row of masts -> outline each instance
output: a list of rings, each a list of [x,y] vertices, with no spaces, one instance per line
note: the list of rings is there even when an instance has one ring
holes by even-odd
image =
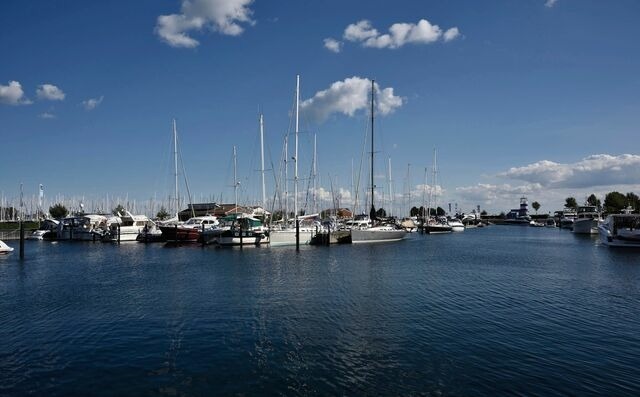
[[[293,213],[297,217],[300,213],[298,200],[299,196],[299,143],[300,75],[296,76],[295,107],[294,152],[292,157],[294,174],[293,179],[294,190],[293,195]],[[181,198],[179,190],[179,153],[176,120],[172,119],[173,141],[174,189],[171,208],[173,216],[177,217],[181,209]],[[371,109],[370,113],[371,119],[371,150],[370,195],[367,200],[371,204],[370,217],[375,220],[375,192],[376,188],[373,169],[374,165],[374,121],[375,81],[371,80]],[[261,112],[259,116],[260,143],[261,205],[266,209],[268,205],[266,192],[264,144],[264,118]],[[312,194],[313,212],[317,211],[317,137],[314,133],[313,142],[312,183]],[[285,218],[289,213],[288,205],[289,201],[288,184],[288,133],[285,137],[285,150],[284,163],[285,181],[283,185],[284,189],[284,196]],[[238,206],[238,190],[240,186],[237,176],[237,150],[234,145],[233,150],[234,174],[234,203]],[[393,196],[391,162],[390,156],[388,162],[388,202],[390,211],[393,212]],[[191,196],[185,174],[185,183],[187,190],[187,199],[192,203]],[[358,188],[353,185],[353,168],[352,171],[352,192]],[[354,212],[356,211],[357,201],[354,204]],[[4,218],[0,212],[0,221]]]

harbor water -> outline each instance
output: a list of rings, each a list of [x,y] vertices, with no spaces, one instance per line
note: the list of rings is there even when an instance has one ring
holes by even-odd
[[[192,246],[170,247],[159,244],[56,243],[27,241],[24,262],[15,253],[0,259],[0,395],[105,395],[435,395],[476,396],[511,395],[587,395],[636,396],[640,394],[640,251],[611,249],[601,245],[595,237],[577,236],[566,230],[509,226],[494,226],[447,235],[412,235],[397,243],[291,248],[248,247],[243,249]]]

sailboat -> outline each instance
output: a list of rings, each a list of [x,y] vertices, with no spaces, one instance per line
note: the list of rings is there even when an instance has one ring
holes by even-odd
[[[296,245],[297,241],[301,244],[309,244],[314,232],[314,228],[301,226],[299,222],[309,219],[315,218],[317,214],[302,216],[298,216],[298,207],[297,203],[298,195],[298,146],[299,124],[299,92],[300,78],[296,75],[295,130],[295,153],[293,157],[294,167],[294,216],[297,223],[293,225],[285,224],[282,228],[278,229],[271,227],[269,231],[269,242],[271,247]]]
[[[432,172],[432,181],[433,185],[430,190],[429,195],[429,202],[427,208],[427,212],[422,225],[423,231],[429,234],[434,234],[449,233],[453,231],[452,226],[447,221],[446,217],[437,215],[437,190],[435,193],[435,197],[433,197],[437,184],[436,150],[434,149],[433,165]],[[432,197],[435,209],[436,216],[432,218],[430,212],[431,211]]]
[[[174,118],[173,123],[174,155],[175,177],[175,217],[165,222],[158,227],[161,231],[163,239],[168,242],[196,242],[200,240],[202,230],[211,228],[217,226],[219,223],[216,216],[209,215],[198,217],[193,217],[184,223],[179,223],[179,213],[180,209],[179,205],[178,184],[178,158],[176,122]],[[189,189],[187,183],[187,191],[190,197]],[[193,207],[191,204],[192,214],[193,212]],[[144,241],[144,237],[139,240]]]
[[[374,107],[375,83],[373,79],[371,82],[371,162],[370,166],[371,184],[371,207],[370,212],[371,226],[351,229],[351,241],[355,244],[362,243],[385,242],[403,240],[406,236],[407,232],[403,229],[399,229],[394,225],[387,225],[378,223],[374,203],[374,194],[375,190],[374,179]]]

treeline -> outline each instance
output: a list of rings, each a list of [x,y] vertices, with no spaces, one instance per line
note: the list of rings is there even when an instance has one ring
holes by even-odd
[[[634,212],[640,209],[640,197],[633,192],[629,192],[625,194],[615,191],[613,191],[606,194],[603,202],[594,195],[596,194],[591,194],[586,201],[587,205],[595,206],[598,210],[608,214],[613,213],[619,213],[628,208],[632,209]],[[565,201],[565,207],[575,209],[578,207],[578,203],[574,197],[568,197]]]

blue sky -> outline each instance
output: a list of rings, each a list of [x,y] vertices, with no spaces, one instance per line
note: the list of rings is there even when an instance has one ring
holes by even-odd
[[[283,138],[290,126],[296,74],[300,74],[302,107],[299,168],[305,179],[310,173],[314,132],[318,143],[318,196],[329,198],[333,183],[334,194],[341,194],[343,206],[350,206],[352,163],[358,168],[367,124],[366,101],[368,79],[376,79],[380,96],[376,126],[376,183],[379,196],[389,191],[385,167],[391,157],[393,189],[398,213],[411,190],[411,205],[422,205],[426,167],[431,167],[434,147],[438,152],[440,204],[457,203],[464,212],[478,205],[496,213],[516,206],[521,195],[540,202],[544,212],[560,209],[567,195],[582,201],[589,193],[603,194],[612,190],[640,192],[640,164],[638,130],[640,119],[640,28],[635,20],[640,13],[638,1],[539,0],[521,1],[324,1],[176,0],[127,2],[9,1],[0,4],[0,136],[2,151],[0,190],[4,198],[14,199],[22,182],[27,196],[36,194],[39,183],[44,185],[48,203],[62,196],[98,201],[109,195],[112,200],[164,200],[171,192],[171,121],[175,116],[188,180],[195,199],[233,200],[231,154],[236,144],[242,203],[256,202],[260,197],[258,111],[264,111],[267,163],[279,167]],[[267,175],[268,196],[274,195],[274,173]]]

